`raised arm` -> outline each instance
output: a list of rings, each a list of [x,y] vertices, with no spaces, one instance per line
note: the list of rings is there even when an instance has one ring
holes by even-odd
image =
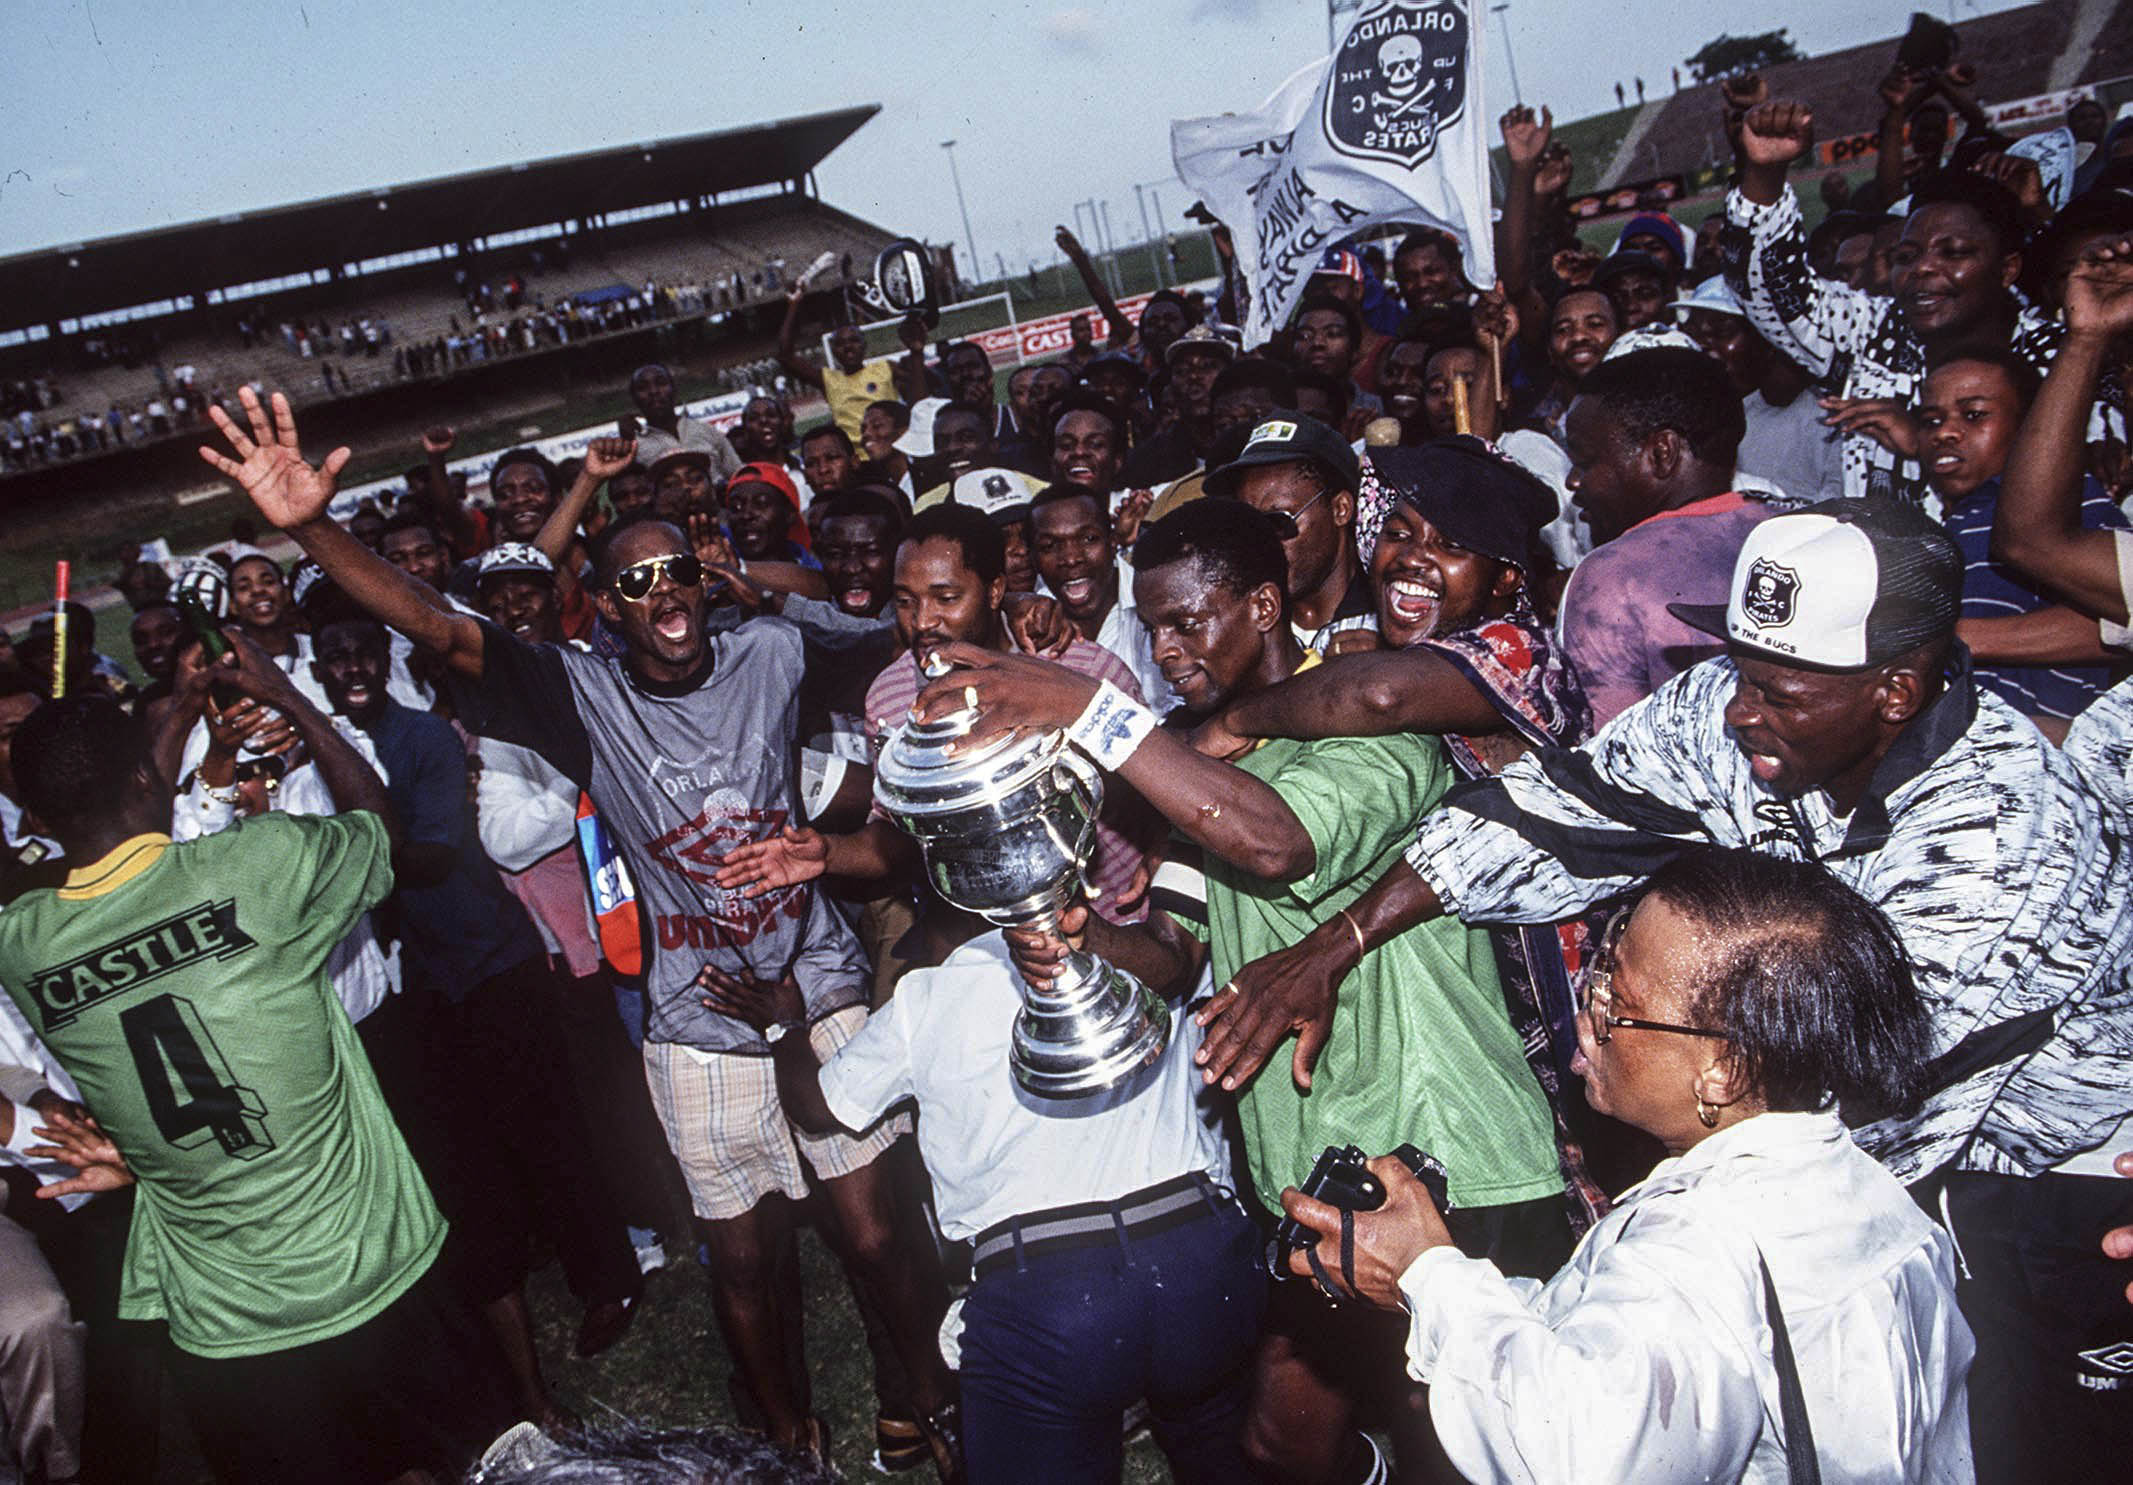
[[[1531,258],[1538,175],[1542,159],[1552,139],[1552,113],[1544,106],[1536,117],[1532,109],[1521,104],[1506,113],[1500,122],[1509,165],[1503,216],[1498,229],[1497,259],[1503,291],[1513,303],[1523,303],[1532,287]]]
[[[2117,538],[2110,532],[2083,529],[2081,517],[2086,427],[2095,391],[2107,365],[2113,339],[2133,333],[2133,236],[2095,244],[2070,271],[2063,300],[2068,331],[2009,453],[1992,535],[1992,552],[2087,611],[2122,624],[2128,619]]]
[[[373,553],[326,514],[339,476],[352,454],[346,446],[335,449],[316,467],[304,461],[292,409],[282,392],[271,394],[272,418],[249,386],[240,388],[239,399],[250,429],[240,428],[219,406],[209,405],[209,416],[228,442],[235,458],[204,445],[198,450],[205,462],[241,486],[265,519],[294,538],[335,583],[376,618],[440,657],[459,674],[478,679],[483,665],[483,635],[478,621],[452,607],[441,595]]]
[[[422,439],[431,505],[448,541],[459,555],[469,554],[479,546],[479,527],[463,502],[459,488],[451,479],[445,458],[456,444],[456,431],[449,426],[439,425],[426,430]]]
[[[1904,141],[1908,117],[1930,90],[1930,80],[1898,64],[1885,74],[1877,88],[1885,107],[1879,121],[1875,181],[1878,200],[1883,210],[1904,196]]]
[[[1074,266],[1093,302],[1109,326],[1108,344],[1113,347],[1124,346],[1132,337],[1134,328],[1116,303],[1089,256],[1074,233],[1063,224],[1055,229],[1055,243]]]
[[[930,394],[925,366],[926,326],[921,316],[910,314],[898,326],[899,341],[906,353],[893,364],[892,372],[899,394],[909,408]]]
[[[240,633],[232,635],[237,662],[227,679],[242,694],[281,713],[296,730],[339,812],[369,811],[381,818],[394,848],[402,844],[402,829],[381,777],[327,715],[319,710],[264,651]]]
[[[788,292],[786,310],[779,328],[777,346],[778,360],[787,372],[798,381],[819,390],[824,390],[823,369],[799,354],[795,340],[798,315],[807,291],[804,284],[796,283]]]

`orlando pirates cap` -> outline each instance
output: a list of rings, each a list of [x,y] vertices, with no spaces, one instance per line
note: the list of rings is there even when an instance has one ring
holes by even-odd
[[[1275,412],[1254,426],[1239,456],[1209,474],[1203,488],[1216,496],[1234,496],[1242,471],[1253,467],[1282,463],[1307,462],[1317,465],[1335,489],[1353,492],[1358,488],[1361,475],[1360,459],[1349,442],[1327,424],[1302,413],[1284,410]]]
[[[1877,665],[1953,632],[1960,611],[1963,571],[1961,554],[1943,529],[1914,507],[1884,499],[1837,499],[1768,519],[1750,530],[1737,560],[1726,605],[1668,604],[1669,611],[1687,625],[1726,639],[1733,649],[1796,668],[1830,672],[1856,671]]]
[[[476,561],[476,576],[478,581],[494,576],[528,574],[553,578],[556,570],[552,561],[537,545],[519,542],[500,542],[480,554]]]

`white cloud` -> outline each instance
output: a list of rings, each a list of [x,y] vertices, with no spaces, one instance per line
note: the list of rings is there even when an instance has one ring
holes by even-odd
[[[1072,7],[1055,11],[1038,22],[1040,31],[1056,45],[1069,50],[1092,51],[1099,49],[1104,35],[1104,26],[1094,11],[1083,7]]]

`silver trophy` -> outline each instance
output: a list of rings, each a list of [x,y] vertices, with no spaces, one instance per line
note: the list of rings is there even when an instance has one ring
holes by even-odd
[[[894,824],[921,844],[929,881],[943,900],[1003,926],[1055,928],[1060,914],[1083,889],[1082,874],[1093,853],[1103,794],[1102,774],[1057,731],[997,739],[957,753],[948,746],[971,733],[977,713],[966,709],[932,722],[909,719],[886,741],[875,770],[875,796]],[[1013,1032],[1010,1066],[1020,1086],[1045,1097],[1070,1097],[1108,1088],[1159,1057],[1169,1041],[1170,1009],[1151,990],[1096,956],[1074,950],[1049,985],[1026,984]]]

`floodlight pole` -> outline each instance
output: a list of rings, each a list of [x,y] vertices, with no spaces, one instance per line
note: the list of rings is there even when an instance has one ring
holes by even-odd
[[[976,275],[983,272],[977,252],[953,151],[957,140],[952,139],[942,142],[941,148],[946,152],[963,225],[965,229],[966,243],[970,256],[971,284],[977,283]]]

